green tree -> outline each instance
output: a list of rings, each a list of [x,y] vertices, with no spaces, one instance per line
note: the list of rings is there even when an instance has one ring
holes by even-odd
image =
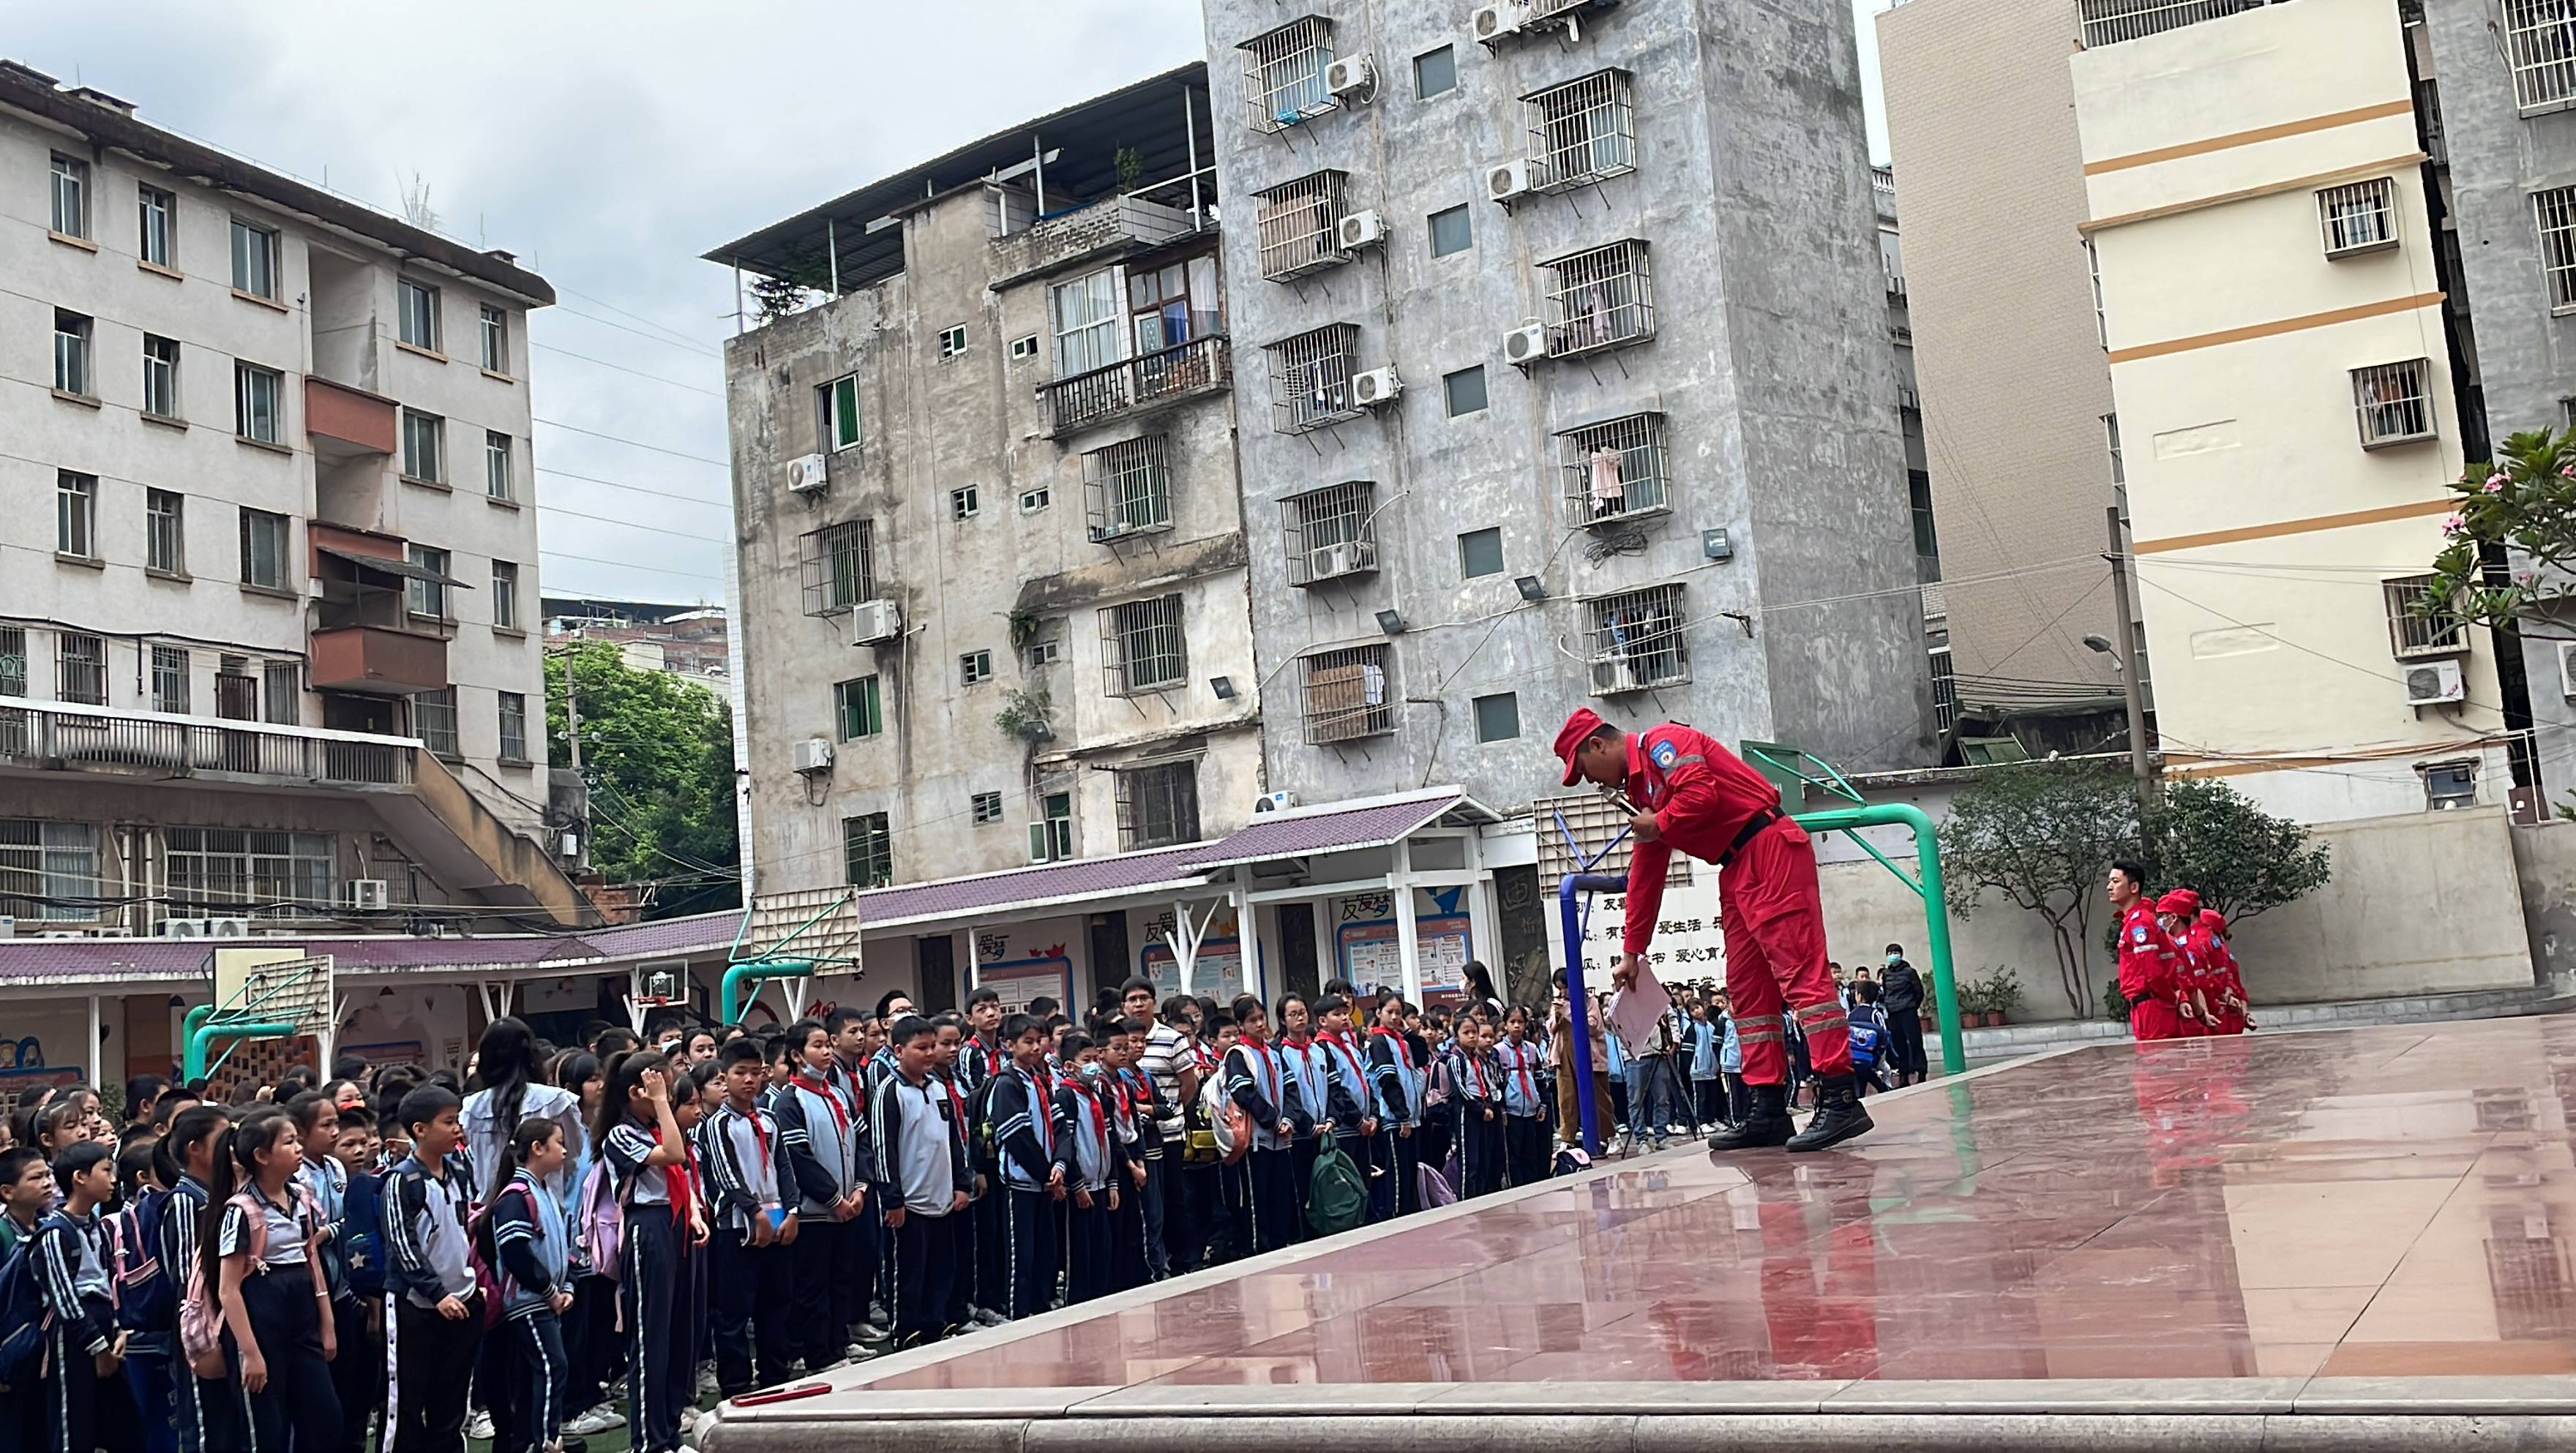
[[[2222,782],[2188,777],[2168,779],[2146,824],[2145,855],[2159,884],[2194,888],[2204,905],[2218,910],[2237,923],[2313,892],[2331,879],[2330,851],[2297,822],[2265,814],[2248,798]]]
[[[1949,910],[1962,920],[1970,919],[1991,894],[2042,917],[2049,925],[2064,997],[2072,1013],[2081,1016],[2093,1010],[2091,922],[2109,909],[2102,890],[2112,860],[2133,850],[2139,838],[2132,780],[2125,771],[2094,763],[2031,762],[1986,771],[1958,793],[1938,834]]]
[[[570,768],[566,685],[578,694],[583,779],[590,793],[592,864],[613,883],[654,886],[646,898],[646,917],[660,918],[739,906],[740,890],[730,711],[716,693],[672,673],[632,669],[612,642],[580,642],[546,652],[548,761],[553,768]]]
[[[2510,435],[2491,461],[2473,462],[2451,486],[2459,509],[2445,524],[2444,545],[2433,563],[2432,585],[2419,611],[2499,628],[2511,625],[2537,639],[2576,640],[2576,629],[2555,613],[2576,598],[2576,429],[2555,432],[2543,429]]]

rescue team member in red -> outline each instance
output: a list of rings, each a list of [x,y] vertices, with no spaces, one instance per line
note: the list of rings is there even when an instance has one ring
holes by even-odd
[[[2158,920],[2180,953],[2185,997],[2196,1011],[2184,1028],[2186,1038],[2219,1034],[2212,1007],[2219,994],[2219,983],[2213,959],[2204,954],[2195,926],[2200,901],[2195,890],[2180,888],[2166,892],[2157,901]]]
[[[2180,952],[2156,918],[2155,903],[2146,893],[2144,866],[2126,859],[2115,861],[2108,875],[2108,895],[2113,907],[2123,915],[2119,933],[2118,984],[2130,1007],[2130,1021],[2134,1038],[2140,1042],[2182,1037],[2186,1032],[2184,1020],[2195,1012],[2185,998]]]
[[[1635,813],[1621,962],[1613,973],[1614,986],[1631,984],[1653,937],[1671,854],[1676,848],[1719,866],[1727,984],[1753,1108],[1743,1123],[1708,1140],[1713,1151],[1785,1145],[1792,1151],[1820,1150],[1871,1130],[1852,1072],[1845,1013],[1828,967],[1814,850],[1806,832],[1782,813],[1777,789],[1719,742],[1686,726],[1666,723],[1634,736],[1609,725],[1587,707],[1572,712],[1555,740],[1568,787],[1580,780],[1623,792]],[[1817,1113],[1802,1132],[1789,1119],[1784,1003],[1799,1021],[1820,1086]]]
[[[2228,929],[2222,913],[2212,908],[2202,908],[2194,931],[2207,960],[2216,967],[2219,999],[2213,1004],[2218,1034],[2237,1034],[2256,1027],[2252,1022],[2240,965],[2227,941]]]

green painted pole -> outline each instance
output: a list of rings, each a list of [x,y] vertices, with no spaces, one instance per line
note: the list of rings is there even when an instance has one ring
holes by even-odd
[[[1936,830],[1927,815],[1908,803],[1890,803],[1798,814],[1793,819],[1813,835],[1842,830],[1858,841],[1857,828],[1901,824],[1913,831],[1920,879],[1909,879],[1881,856],[1880,861],[1917,892],[1925,907],[1927,952],[1932,965],[1936,1008],[1945,1074],[1964,1073],[1965,1065],[1946,906]]]
[[[222,1039],[282,1038],[297,1035],[302,1029],[296,1021],[237,1021],[220,1023],[199,1023],[189,1031],[184,1057],[183,1078],[189,1080],[201,1079],[207,1072],[207,1052],[213,1042]]]
[[[757,993],[759,985],[769,980],[811,978],[815,967],[813,960],[748,960],[728,966],[720,983],[721,1023],[739,1024],[740,1012]],[[744,994],[744,985],[751,986],[749,995]]]

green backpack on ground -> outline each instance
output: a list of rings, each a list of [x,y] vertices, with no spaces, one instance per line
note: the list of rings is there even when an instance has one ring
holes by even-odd
[[[1318,1149],[1310,1177],[1305,1215],[1310,1231],[1322,1236],[1352,1229],[1361,1223],[1367,1206],[1367,1188],[1364,1176],[1352,1159],[1328,1138]]]

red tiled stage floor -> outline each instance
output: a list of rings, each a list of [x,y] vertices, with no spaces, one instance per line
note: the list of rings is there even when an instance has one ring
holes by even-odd
[[[808,1401],[811,1415],[855,1419],[1094,1400],[1135,1410],[1280,1406],[1280,1393],[1356,1405],[1396,1391],[1425,1400],[1462,1385],[1534,1384],[1631,1388],[1630,1406],[1648,1410],[1695,1384],[1730,1384],[1742,1404],[1869,1401],[1949,1383],[2001,1407],[2143,1378],[2135,1402],[2235,1398],[2256,1412],[2288,1413],[2307,1390],[2383,1388],[2377,1380],[2576,1373],[2576,1284],[2566,1236],[2576,1217],[2567,1098],[2576,1094],[2576,1019],[2529,1018],[2075,1050],[1872,1101],[1878,1131],[1840,1151],[1798,1158],[1774,1150],[1714,1163],[1696,1147],[1497,1197],[834,1374],[835,1395]]]

